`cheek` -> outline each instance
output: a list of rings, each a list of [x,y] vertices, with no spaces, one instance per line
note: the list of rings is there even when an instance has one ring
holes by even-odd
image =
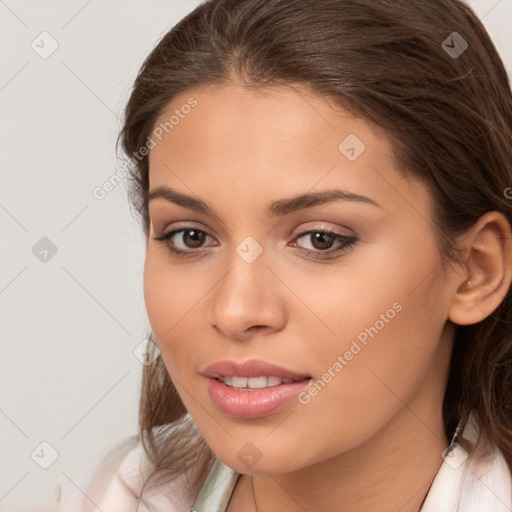
[[[443,373],[449,360],[449,353],[439,348],[443,322],[422,311],[423,301],[402,296],[390,309],[375,307],[369,308],[365,317],[355,318],[350,323],[350,333],[341,336],[334,346],[323,345],[321,356],[315,355],[317,359],[322,359],[315,384],[302,399],[299,408],[301,419],[309,429],[318,429],[319,418],[326,439],[333,439],[344,451],[353,448],[364,439],[368,439],[388,422],[423,389],[427,388],[433,404],[442,384]],[[328,442],[324,449],[333,449]]]
[[[425,385],[430,386],[432,397],[443,385],[443,373],[449,360],[448,345],[442,335],[446,322],[448,295],[444,292],[439,253],[433,241],[419,239],[398,243],[382,244],[379,251],[367,251],[347,265],[338,282],[325,283],[323,303],[317,295],[314,303],[323,304],[323,319],[336,333],[334,342],[318,344],[312,357],[317,369],[317,385],[311,391],[313,396],[303,396],[304,413],[312,428],[319,417],[324,417],[326,427],[334,438],[339,438],[341,431],[346,445],[357,444],[357,435],[368,436],[387,421]]]
[[[148,248],[144,268],[144,297],[148,318],[153,332],[158,342],[165,364],[173,376],[181,368],[187,367],[191,361],[193,352],[197,353],[196,344],[200,342],[195,331],[190,330],[191,326],[201,323],[191,320],[190,315],[201,316],[202,301],[209,288],[196,272],[184,272],[180,266],[174,265],[157,251]]]
[[[311,331],[304,340],[320,338],[325,341],[314,348],[324,347],[329,351],[335,343],[340,350],[360,333],[365,337],[365,329],[377,324],[380,339],[382,333],[391,332],[390,326],[404,330],[400,336],[396,333],[395,346],[399,344],[416,332],[424,333],[429,327],[429,322],[443,309],[441,265],[440,255],[434,239],[427,233],[412,229],[403,228],[371,242],[365,242],[332,264],[315,266],[309,264],[279,268],[276,273],[294,290],[303,304],[302,308],[307,314],[290,316],[290,325],[297,323],[305,324],[305,319],[311,319],[310,326]],[[301,306],[297,301],[291,301],[290,306],[297,314]],[[316,329],[316,338],[310,337]]]

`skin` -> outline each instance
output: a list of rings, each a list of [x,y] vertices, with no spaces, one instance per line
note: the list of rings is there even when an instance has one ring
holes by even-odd
[[[228,507],[229,512],[256,510],[250,481],[252,476],[258,512],[333,510],[360,512],[369,510],[417,512],[442,462],[441,454],[449,442],[444,433],[441,408],[451,352],[455,323],[468,324],[480,321],[496,308],[511,283],[510,227],[502,215],[492,211],[464,236],[465,261],[444,269],[432,226],[432,205],[425,185],[401,173],[393,159],[391,142],[378,127],[307,91],[280,86],[254,92],[234,83],[190,91],[176,98],[160,119],[164,121],[193,95],[199,104],[150,151],[150,190],[163,185],[204,200],[218,216],[197,213],[159,197],[148,204],[151,222],[144,272],[144,293],[148,316],[169,373],[188,411],[211,449],[226,465],[242,473]],[[271,415],[256,419],[236,419],[220,411],[210,398],[201,371],[215,361],[259,358],[319,379],[365,328],[373,325],[397,302],[402,308],[307,405],[294,400]],[[368,197],[380,205],[338,200],[277,218],[264,212],[268,202],[337,186]],[[325,259],[305,253],[305,249],[323,253],[311,236],[297,236],[310,229],[331,231],[358,238],[355,244]],[[197,253],[184,259],[173,255],[164,242],[153,239],[164,232],[187,227],[209,233],[201,246],[180,232],[172,239],[177,247]],[[367,147],[354,162],[347,159],[337,147],[349,134],[355,134]],[[235,250],[248,235],[256,239],[264,252],[250,265]],[[263,454],[250,469],[236,454],[249,441]]]

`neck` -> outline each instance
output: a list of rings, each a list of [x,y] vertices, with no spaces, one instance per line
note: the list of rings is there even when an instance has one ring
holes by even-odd
[[[419,512],[430,486],[442,462],[441,454],[448,444],[444,431],[441,411],[426,418],[420,418],[411,412],[417,409],[404,407],[386,426],[363,445],[343,454],[293,472],[277,475],[262,474],[251,476],[242,474],[240,485],[241,489],[245,488],[245,495],[249,497],[245,510],[253,510],[259,512],[303,512],[313,510],[334,510],[356,512],[364,512],[377,509],[381,512]]]

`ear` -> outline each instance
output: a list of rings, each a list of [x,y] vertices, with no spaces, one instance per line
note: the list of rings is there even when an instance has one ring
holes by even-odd
[[[470,325],[480,322],[492,313],[504,299],[511,285],[512,273],[512,238],[511,227],[505,216],[498,212],[494,211],[484,214],[475,225],[466,232],[463,243],[466,247],[466,259],[463,263],[462,273],[458,274],[457,288],[450,307],[448,317],[453,323],[460,325]]]

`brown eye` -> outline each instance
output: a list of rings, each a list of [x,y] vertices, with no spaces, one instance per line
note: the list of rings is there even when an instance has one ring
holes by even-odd
[[[172,253],[181,256],[192,256],[198,254],[206,239],[209,235],[205,232],[194,228],[183,228],[173,230],[167,233],[162,234],[153,238],[165,244]],[[179,237],[176,235],[182,235]]]
[[[331,247],[335,240],[335,236],[332,234],[324,232],[317,232],[315,233],[310,233],[312,244],[316,249],[322,250],[326,250]]]
[[[357,238],[354,236],[347,236],[339,233],[328,231],[320,231],[310,230],[300,234],[296,240],[304,239],[305,241],[309,241],[310,247],[305,247],[296,243],[292,244],[299,247],[308,254],[318,259],[325,257],[329,257],[348,249],[357,242]]]
[[[203,244],[204,240],[207,235],[203,232],[198,230],[193,230],[189,229],[187,230],[182,230],[183,234],[182,239],[185,245],[190,248],[199,248]]]

